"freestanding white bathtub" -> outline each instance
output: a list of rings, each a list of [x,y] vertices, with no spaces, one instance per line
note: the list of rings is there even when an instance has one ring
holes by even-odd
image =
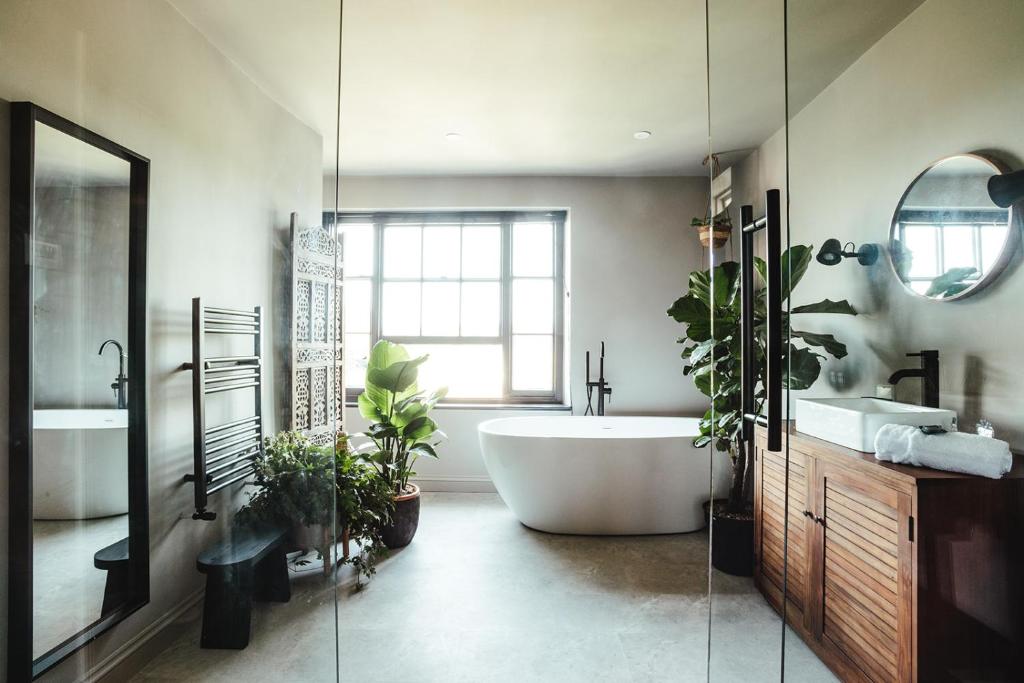
[[[698,449],[691,445],[699,424],[698,418],[542,416],[494,419],[479,425],[479,437],[485,465],[501,498],[524,525],[541,531],[568,534],[611,535],[659,534],[691,532],[704,527],[702,503],[709,499],[712,448]],[[727,457],[715,461],[715,491],[718,496],[729,480]]]
[[[128,485],[127,410],[107,409],[58,409],[33,411],[33,519],[87,519],[126,513],[128,509]]]

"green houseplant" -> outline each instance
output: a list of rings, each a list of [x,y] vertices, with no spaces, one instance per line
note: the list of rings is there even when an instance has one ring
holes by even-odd
[[[364,391],[359,395],[358,404],[361,415],[371,423],[362,435],[370,440],[358,449],[372,463],[395,497],[395,509],[391,523],[383,531],[383,541],[390,549],[403,547],[411,542],[418,526],[420,499],[419,487],[408,482],[418,457],[437,458],[436,446],[445,435],[428,414],[446,393],[444,387],[428,395],[419,391],[417,385],[418,367],[428,360],[427,355],[411,359],[403,346],[381,339],[371,350],[367,368]]]
[[[739,443],[743,421],[741,406],[741,329],[740,264],[729,260],[711,270],[691,272],[688,293],[675,301],[667,313],[686,328],[679,341],[683,346],[684,374],[692,378],[696,387],[711,400],[711,407],[700,420],[700,434],[693,443],[698,447],[712,446],[728,453],[732,464],[732,478],[727,501],[712,503],[712,515],[748,524],[752,532],[753,467]],[[830,334],[801,331],[790,314],[827,314],[856,315],[857,311],[845,300],[836,302],[827,299],[815,303],[793,307],[789,313],[783,312],[781,329],[789,329],[790,341],[783,344],[782,364],[784,388],[796,390],[807,389],[818,379],[823,361],[829,356],[839,359],[847,355],[846,346]],[[765,289],[755,291],[755,344],[759,374],[755,389],[755,413],[761,413],[766,396],[766,320]],[[781,256],[782,301],[786,302],[806,272],[812,257],[811,246],[794,245]],[[763,283],[766,273],[765,261],[756,257],[755,268]],[[728,536],[715,531],[714,542],[728,543]]]
[[[286,431],[265,439],[264,452],[256,459],[254,484],[257,488],[235,518],[238,523],[253,526],[267,524],[284,526],[290,529],[290,541],[293,547],[315,549],[324,562],[324,573],[328,574],[334,565],[333,559],[336,537],[340,531],[345,549],[342,561],[356,566],[359,576],[373,576],[376,562],[385,550],[380,534],[389,521],[393,504],[390,490],[373,467],[359,459],[348,447],[347,439],[343,434],[335,446],[318,446],[298,431]],[[361,551],[355,556],[349,555],[347,542],[356,539]]]

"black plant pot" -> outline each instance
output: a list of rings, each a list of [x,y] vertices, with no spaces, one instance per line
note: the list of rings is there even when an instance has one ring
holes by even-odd
[[[383,529],[381,535],[386,547],[393,550],[407,546],[413,539],[417,531],[420,511],[420,490],[417,485],[409,484],[411,491],[397,497],[395,503],[395,509],[392,515],[391,524]]]
[[[726,500],[714,500],[713,512],[712,547],[711,551],[713,568],[728,574],[738,576],[752,576],[754,560],[754,521],[752,512],[734,513],[726,512]],[[711,504],[704,503],[706,516]]]

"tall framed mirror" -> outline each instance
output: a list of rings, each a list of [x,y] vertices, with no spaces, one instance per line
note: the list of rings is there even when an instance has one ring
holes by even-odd
[[[149,161],[142,156],[34,104],[20,101],[11,107],[10,494],[8,681],[34,679],[149,601],[149,568],[146,388],[146,249]]]

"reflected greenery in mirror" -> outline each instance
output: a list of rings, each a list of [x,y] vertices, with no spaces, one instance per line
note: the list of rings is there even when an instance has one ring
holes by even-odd
[[[696,447],[711,445],[729,453],[734,467],[728,502],[729,511],[741,511],[748,503],[752,494],[753,472],[739,443],[743,418],[741,410],[741,325],[740,264],[729,260],[711,270],[691,272],[689,279],[689,291],[668,309],[668,315],[686,327],[678,342],[683,345],[684,375],[692,376],[695,386],[714,403],[700,421],[700,436],[693,441]],[[783,345],[782,365],[784,387],[794,390],[808,389],[818,378],[822,363],[827,357],[842,358],[847,355],[846,346],[831,334],[808,332],[792,328],[789,314],[783,312],[781,330],[790,329],[790,342]],[[767,379],[765,361],[767,332],[765,290],[762,286],[755,293],[755,322],[758,380],[755,392],[755,411],[760,413],[765,400]],[[782,301],[786,301],[807,270],[812,258],[812,246],[795,245],[781,255]],[[825,301],[794,307],[790,313],[856,315],[858,311],[847,301]],[[761,259],[755,259],[755,266],[763,283],[766,275],[766,263]]]
[[[934,300],[950,300],[968,296],[995,279],[1006,265],[1016,243],[1011,209],[998,207],[988,193],[988,179],[1000,173],[1000,167],[996,162],[977,155],[964,154],[946,158],[932,165],[917,177],[906,191],[896,210],[892,221],[889,244],[890,262],[896,275],[906,288],[917,295]]]

